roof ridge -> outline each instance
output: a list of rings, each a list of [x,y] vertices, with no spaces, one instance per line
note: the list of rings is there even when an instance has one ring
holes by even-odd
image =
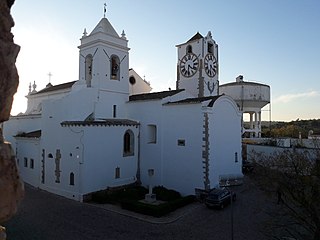
[[[107,18],[102,18],[96,26],[89,35],[89,36],[94,34],[100,32],[119,38],[119,36],[118,34],[111,24],[108,20]]]
[[[193,42],[192,41],[204,38],[198,31],[194,36],[187,41],[187,43],[189,42]]]
[[[54,91],[59,90],[70,88],[71,88],[74,83],[78,81],[70,81],[72,82],[68,82],[60,84],[54,85],[47,87],[46,87],[35,93],[29,94],[31,95],[35,95],[43,93],[50,92]]]
[[[177,90],[170,90],[158,92],[146,93],[138,94],[129,96],[129,101],[144,100],[161,99],[165,98],[166,97],[172,96],[180,92],[184,91],[184,89],[179,89]]]

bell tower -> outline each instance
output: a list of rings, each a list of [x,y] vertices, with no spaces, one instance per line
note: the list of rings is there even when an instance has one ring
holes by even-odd
[[[90,34],[87,34],[86,29],[84,31],[79,48],[79,80],[89,88],[97,88],[116,93],[129,94],[128,76],[129,66],[129,55],[128,41],[123,30],[120,37],[107,19],[104,16]]]
[[[210,30],[207,35],[204,37],[198,32],[190,39],[185,43],[177,45],[178,55],[176,89],[184,89],[190,93],[195,97],[215,96],[219,94],[218,90],[219,86],[218,69],[219,71],[218,62],[218,46],[212,38]]]

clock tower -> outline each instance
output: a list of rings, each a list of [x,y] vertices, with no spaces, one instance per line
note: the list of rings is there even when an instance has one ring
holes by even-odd
[[[177,89],[184,89],[196,97],[213,96],[218,95],[219,82],[218,77],[218,46],[212,38],[210,30],[207,35],[204,37],[198,32],[189,40],[185,43],[176,46],[178,50],[177,77],[176,85]]]

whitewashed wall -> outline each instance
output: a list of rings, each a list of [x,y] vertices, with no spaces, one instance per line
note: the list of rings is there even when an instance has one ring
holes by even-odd
[[[49,92],[43,93],[29,94],[31,95],[25,96],[28,98],[28,102],[27,109],[25,113],[26,114],[41,113],[42,107],[42,102],[45,100],[52,100],[59,99],[63,97],[69,93],[71,89],[69,88],[67,89],[61,89],[63,90]]]
[[[81,193],[80,191],[79,172],[81,167],[82,151],[82,144],[81,140],[82,136],[81,131],[80,133],[72,132],[67,128],[57,127],[48,127],[44,130],[42,136],[42,148],[45,154],[45,180],[44,184],[40,184],[41,188],[60,195],[77,200],[80,200]],[[60,162],[60,182],[56,182],[56,155],[58,149],[61,155]],[[70,185],[70,174],[72,171],[74,174],[75,185]],[[52,158],[48,157],[52,154]]]
[[[234,102],[229,96],[222,96],[216,100],[213,106],[212,111],[209,115],[209,121],[210,153],[209,157],[210,159],[210,171],[209,175],[211,187],[213,187],[218,184],[220,175],[242,175],[242,162],[241,139],[241,114]]]
[[[162,118],[163,120],[162,111],[162,100],[154,100],[152,101],[143,101],[129,102],[127,108],[128,106],[128,115],[132,119],[136,120],[139,119],[140,125],[140,155],[141,177],[141,181],[145,187],[149,181],[148,169],[154,169],[156,174],[152,177],[153,179],[153,183],[157,185],[161,185],[162,183],[161,169],[162,161],[162,156],[163,152],[161,142],[162,144]],[[148,138],[148,125],[157,125],[157,136],[156,143],[149,143]]]
[[[194,188],[203,188],[203,168],[202,157],[203,117],[200,103],[196,104],[177,104],[167,105],[163,107],[162,148],[163,153],[162,162],[162,173],[163,185],[169,188],[177,190],[183,195],[194,194]],[[182,140],[185,141],[185,146],[178,146],[178,140]]]
[[[33,186],[38,187],[39,186],[40,178],[40,168],[41,164],[40,153],[40,139],[36,139],[26,138],[17,137],[17,142],[16,142],[18,150],[16,158],[18,163],[19,169],[20,174],[23,181]],[[31,163],[31,159],[33,159],[33,167],[32,169]],[[27,166],[25,166],[25,157],[27,160]]]
[[[113,118],[113,105],[116,105],[116,118],[126,118],[126,108],[125,104],[128,100],[129,95],[126,93],[117,93],[111,92],[107,90],[100,90],[99,93],[99,99],[95,106],[95,116],[97,119],[102,118]]]
[[[247,144],[247,160],[250,161],[258,161],[263,159],[267,159],[278,154],[284,153],[286,151],[292,152],[294,151],[298,153],[299,154],[308,154],[308,156],[312,159],[316,159],[319,155],[319,149],[298,148],[294,147],[296,148],[290,147],[292,148],[284,147],[269,146],[263,145],[257,145]]]
[[[136,181],[136,177],[138,162],[138,127],[130,126],[104,126],[90,127],[84,127],[83,147],[84,147],[83,153],[84,155],[82,166],[81,178],[82,184],[81,192],[84,194],[112,187],[133,183]],[[134,133],[134,155],[130,156],[123,156],[123,141],[125,132],[129,129]],[[120,178],[115,178],[115,170],[118,166],[120,169]]]
[[[16,139],[13,137],[15,136],[19,133],[25,132],[25,133],[34,131],[42,129],[41,128],[41,116],[42,115],[39,114],[35,115],[22,115],[11,117],[8,121],[4,122],[3,127],[3,135],[6,141],[10,142],[14,151],[16,151]]]
[[[152,89],[150,85],[150,84],[140,77],[133,69],[129,69],[129,80],[132,75],[135,79],[137,81],[133,84],[129,82],[129,91],[130,95],[146,93],[149,93]]]

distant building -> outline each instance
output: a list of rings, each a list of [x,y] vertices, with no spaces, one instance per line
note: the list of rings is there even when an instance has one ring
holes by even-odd
[[[36,92],[35,83],[27,96],[28,104],[26,113],[11,117],[4,125],[4,137],[13,143],[22,177],[28,183],[36,187],[73,199],[81,201],[88,194],[102,189],[140,182],[144,185],[160,185],[177,190],[183,194],[194,194],[195,188],[208,189],[217,185],[220,181],[228,176],[242,176],[241,139],[241,112],[233,99],[226,95],[219,95],[218,66],[218,47],[210,32],[204,37],[198,32],[188,41],[177,46],[178,52],[177,73],[177,89],[163,92],[151,92],[150,84],[140,77],[133,69],[129,69],[129,53],[128,42],[124,32],[119,36],[107,19],[103,18],[89,35],[84,31],[79,48],[79,80],[58,85],[48,84],[46,88]],[[148,172],[152,168],[155,176],[149,177]]]
[[[236,102],[240,110],[244,115],[249,114],[250,118],[249,127],[247,128],[243,125],[242,131],[244,137],[250,137],[261,138],[261,109],[265,106],[270,103],[270,86],[263,84],[254,82],[244,81],[242,75],[240,75],[236,78],[236,82],[224,84],[219,87],[220,94],[225,94],[231,96]]]

